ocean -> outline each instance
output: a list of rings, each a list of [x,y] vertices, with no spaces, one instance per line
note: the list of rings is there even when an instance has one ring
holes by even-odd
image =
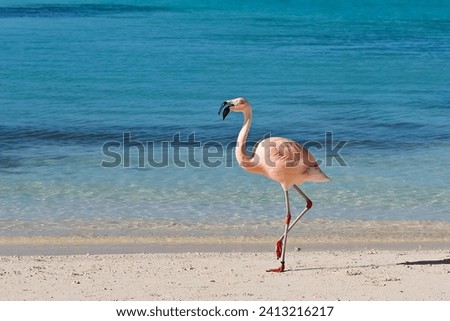
[[[321,163],[322,170],[333,180],[329,183],[305,183],[302,188],[315,204],[304,220],[341,221],[449,221],[450,195],[450,3],[446,1],[370,1],[125,1],[72,0],[19,1],[0,0],[0,236],[141,235],[159,235],[164,229],[189,235],[207,235],[211,226],[218,226],[222,234],[261,233],[275,221],[282,233],[284,213],[284,196],[280,184],[241,170],[234,159],[233,146],[242,124],[242,115],[231,113],[224,122],[217,113],[222,101],[240,96],[246,97],[253,106],[253,121],[248,141],[255,142],[267,135],[288,137],[306,145]],[[291,196],[292,207],[297,212],[304,208],[304,201],[292,191]]]

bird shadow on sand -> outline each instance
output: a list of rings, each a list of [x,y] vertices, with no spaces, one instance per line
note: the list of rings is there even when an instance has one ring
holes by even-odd
[[[450,259],[446,259],[438,260],[427,260],[411,261],[407,261],[399,263],[378,264],[362,265],[354,265],[338,266],[318,267],[306,268],[308,267],[302,268],[298,268],[286,269],[286,272],[291,272],[310,271],[317,270],[315,271],[324,270],[345,270],[358,268],[362,269],[367,268],[378,268],[383,267],[403,265],[403,266],[416,265],[450,265]]]
[[[288,272],[312,271],[329,270],[335,270],[333,271],[341,270],[345,270],[357,268],[362,268],[360,269],[367,268],[378,268],[384,266],[395,266],[395,264],[388,264],[382,265],[376,264],[373,264],[369,265],[358,265],[350,266],[352,265],[341,266],[337,266],[317,267],[312,267],[286,269],[285,271]]]
[[[400,263],[397,263],[397,265],[441,265],[450,264],[450,259],[444,259],[440,260],[428,260],[412,261],[408,261]]]

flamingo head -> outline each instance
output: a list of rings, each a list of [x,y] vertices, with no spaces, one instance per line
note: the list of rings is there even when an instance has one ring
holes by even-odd
[[[222,112],[223,121],[229,113],[230,111],[239,112],[244,112],[247,110],[251,109],[251,106],[245,98],[239,97],[234,99],[228,100],[223,102],[218,112],[219,116]]]

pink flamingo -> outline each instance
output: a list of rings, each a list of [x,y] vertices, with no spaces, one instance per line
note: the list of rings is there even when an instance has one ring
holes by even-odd
[[[324,182],[330,181],[329,177],[323,173],[314,157],[304,148],[299,143],[285,138],[277,137],[269,137],[258,142],[255,146],[251,156],[247,155],[246,150],[246,141],[251,124],[252,114],[252,106],[245,98],[237,98],[225,101],[220,108],[219,112],[225,120],[230,111],[237,112],[242,112],[244,115],[244,122],[237,139],[237,144],[235,152],[238,163],[245,170],[251,173],[261,174],[281,184],[284,191],[286,211],[284,234],[280,237],[276,243],[276,251],[277,259],[280,259],[281,267],[268,270],[268,272],[283,272],[285,269],[285,258],[288,233],[291,229],[312,206],[312,202],[298,186],[305,181]],[[296,219],[291,223],[291,217],[288,191],[292,186],[303,197],[306,202],[306,206]]]

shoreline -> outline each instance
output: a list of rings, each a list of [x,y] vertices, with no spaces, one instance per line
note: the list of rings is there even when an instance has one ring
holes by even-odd
[[[65,235],[24,235],[0,236],[0,255],[54,255],[95,253],[100,254],[164,253],[203,252],[240,252],[271,251],[283,228],[282,222],[276,221],[255,226],[251,224],[248,229],[245,223],[237,225],[215,224],[184,224],[180,221],[175,225],[170,222],[141,222],[140,229],[129,229],[130,221],[121,220],[115,230],[102,233],[101,226],[95,221],[96,231],[89,230],[85,225],[79,223]],[[302,250],[354,250],[377,249],[383,250],[438,249],[450,246],[450,221],[334,221],[316,219],[300,222],[289,234],[288,245],[292,251],[298,248]]]
[[[193,253],[200,252],[209,253],[214,252],[223,253],[242,252],[246,253],[253,252],[270,252],[274,249],[275,241],[267,238],[258,240],[247,238],[213,239],[185,238],[166,240],[157,240],[150,238],[46,238],[30,238],[10,239],[0,238],[0,256],[73,255],[93,254],[97,255],[120,254],[182,253]],[[411,241],[367,240],[350,240],[334,242],[322,240],[318,242],[306,241],[300,238],[289,238],[288,252],[323,251],[352,251],[375,250],[405,251],[414,250],[436,250],[450,248],[450,242],[443,240],[415,240]]]

